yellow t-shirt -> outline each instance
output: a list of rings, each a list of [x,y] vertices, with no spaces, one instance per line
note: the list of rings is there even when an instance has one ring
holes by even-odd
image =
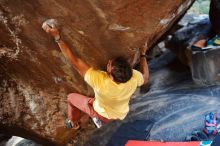
[[[95,93],[95,100],[93,104],[93,106],[96,112],[102,116],[107,118],[110,119],[124,119],[127,114],[129,110],[129,102],[130,98],[135,91],[137,87],[137,86],[141,86],[144,82],[144,80],[142,74],[138,71],[133,69],[133,74],[130,80],[125,83],[116,84],[108,75],[107,72],[102,71],[93,69],[94,68],[90,68],[86,73],[84,77],[84,79],[93,89]]]

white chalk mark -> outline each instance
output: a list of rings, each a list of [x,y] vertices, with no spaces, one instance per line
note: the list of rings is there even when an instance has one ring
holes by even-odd
[[[109,27],[110,30],[123,31],[129,30],[130,28],[131,27],[124,26],[117,24],[111,24]]]

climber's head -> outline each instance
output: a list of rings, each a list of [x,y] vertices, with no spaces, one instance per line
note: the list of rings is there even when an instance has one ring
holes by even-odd
[[[132,69],[130,65],[127,60],[123,57],[119,57],[115,58],[111,60],[110,59],[107,65],[107,70],[108,74],[112,77],[115,82],[120,83],[124,83],[128,81],[132,76]]]

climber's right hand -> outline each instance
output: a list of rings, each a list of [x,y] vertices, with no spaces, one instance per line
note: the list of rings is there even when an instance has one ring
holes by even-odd
[[[42,26],[43,30],[47,33],[54,37],[55,39],[60,37],[60,34],[57,28],[53,25],[52,26],[50,25],[46,22],[44,22]]]

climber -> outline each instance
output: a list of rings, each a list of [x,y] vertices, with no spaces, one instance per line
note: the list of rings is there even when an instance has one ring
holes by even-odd
[[[135,91],[137,87],[148,83],[149,73],[146,58],[146,53],[147,47],[143,47],[140,51],[140,72],[131,68],[130,64],[122,57],[118,57],[108,61],[107,66],[107,72],[95,69],[89,65],[80,58],[74,54],[68,46],[62,39],[58,30],[54,25],[50,25],[47,21],[43,23],[42,27],[44,31],[51,35],[55,40],[61,50],[63,54],[67,59],[84,79],[93,89],[95,93],[95,98],[88,97],[77,93],[70,93],[67,98],[68,104],[68,121],[65,122],[68,128],[78,129],[80,127],[79,123],[81,116],[80,110],[88,114],[94,120],[96,120],[95,124],[98,128],[101,126],[100,123],[107,123],[113,120],[123,120],[127,114],[129,110],[129,102],[130,98]]]

